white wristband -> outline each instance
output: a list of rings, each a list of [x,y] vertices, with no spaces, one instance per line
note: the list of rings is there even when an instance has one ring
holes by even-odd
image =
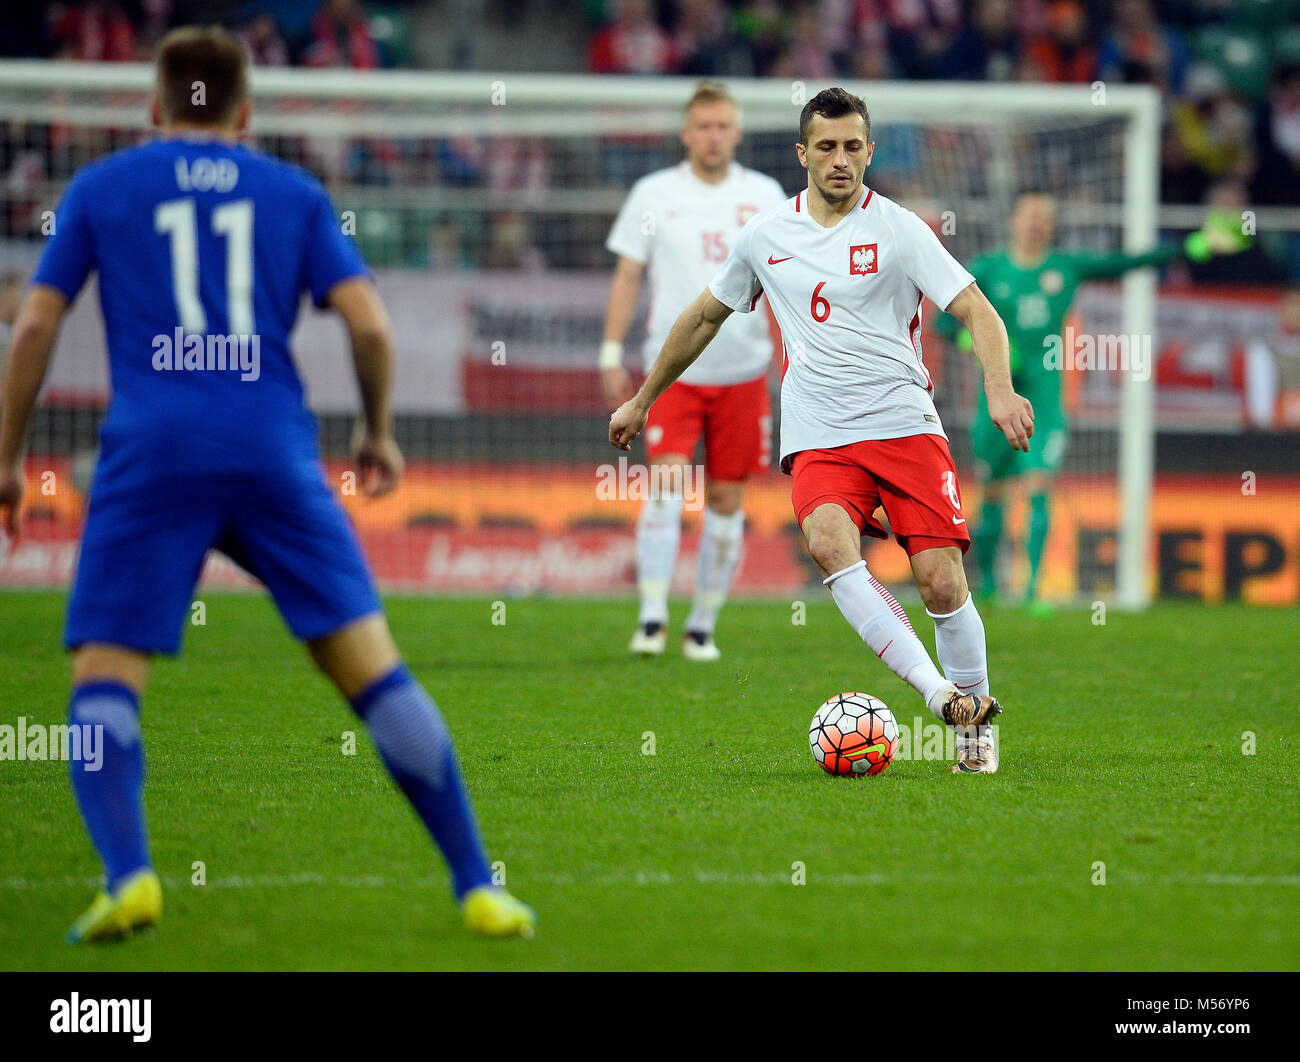
[[[623,343],[615,340],[604,340],[600,348],[599,359],[599,369],[605,369],[618,368],[622,367]]]

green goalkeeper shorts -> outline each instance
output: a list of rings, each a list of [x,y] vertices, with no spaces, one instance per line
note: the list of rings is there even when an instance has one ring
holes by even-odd
[[[1063,419],[1036,417],[1030,451],[1026,453],[1012,448],[1005,435],[988,416],[987,410],[981,408],[972,432],[972,449],[978,477],[985,482],[1009,479],[1033,472],[1043,472],[1054,476],[1064,460],[1067,440],[1067,430]]]

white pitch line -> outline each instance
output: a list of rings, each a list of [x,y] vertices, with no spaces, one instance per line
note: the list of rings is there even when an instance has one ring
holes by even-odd
[[[700,870],[676,873],[664,870],[620,871],[596,876],[543,872],[520,875],[528,883],[561,886],[595,886],[599,887],[700,885],[745,886],[792,886],[792,875],[786,872],[741,873]],[[317,886],[352,888],[446,888],[446,878],[386,878],[380,875],[328,876],[310,871],[283,875],[232,875],[214,878],[200,886],[192,885],[190,878],[163,877],[166,888],[176,890],[187,888],[229,889],[286,888]],[[1300,887],[1300,874],[1276,875],[1203,874],[1154,876],[1138,873],[1126,874],[1110,871],[1110,885],[1178,885],[1234,887]],[[806,886],[853,887],[912,886],[952,880],[949,874],[892,875],[883,873],[859,874],[820,874],[814,869],[806,871]],[[0,891],[31,891],[68,888],[98,889],[101,879],[68,877],[48,879],[0,878]],[[1076,879],[1058,875],[1024,875],[1009,879],[998,879],[996,884],[1014,886],[1088,882],[1089,874],[1083,870]]]

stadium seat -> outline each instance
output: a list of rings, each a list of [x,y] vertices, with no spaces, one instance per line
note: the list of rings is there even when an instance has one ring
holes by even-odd
[[[1259,28],[1266,31],[1292,24],[1300,20],[1300,2],[1296,0],[1237,0],[1236,6],[1237,21],[1242,24]]]
[[[1229,29],[1222,26],[1207,26],[1196,32],[1194,40],[1194,49],[1198,57],[1218,68],[1231,88],[1252,98],[1259,98],[1266,92],[1270,68],[1269,55],[1262,36],[1258,31]]]
[[[415,213],[401,208],[370,206],[362,206],[358,211],[355,238],[367,258],[398,263],[409,268],[426,268],[428,264],[428,237],[430,212]]]
[[[1189,41],[1193,53],[1196,59],[1213,64],[1221,56],[1227,40],[1231,35],[1231,29],[1221,24],[1209,24],[1200,27],[1190,34]]]
[[[1289,64],[1300,65],[1300,24],[1277,29],[1271,36],[1272,54],[1273,65],[1275,69],[1282,64]]]
[[[411,65],[411,51],[412,31],[406,16],[397,8],[375,5],[367,7],[367,12],[371,33],[382,54],[384,67],[406,67]]]

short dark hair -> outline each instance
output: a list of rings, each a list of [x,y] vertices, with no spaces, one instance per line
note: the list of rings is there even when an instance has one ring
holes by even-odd
[[[819,92],[806,103],[801,112],[799,130],[800,142],[807,145],[807,131],[812,118],[817,115],[828,118],[837,118],[852,113],[858,113],[864,121],[867,141],[871,140],[871,121],[865,101],[860,97],[850,93],[839,87],[832,87]]]
[[[191,26],[173,29],[161,40],[157,58],[157,92],[160,111],[166,119],[213,126],[225,125],[233,118],[249,94],[248,54],[239,39],[220,26],[197,27]]]

